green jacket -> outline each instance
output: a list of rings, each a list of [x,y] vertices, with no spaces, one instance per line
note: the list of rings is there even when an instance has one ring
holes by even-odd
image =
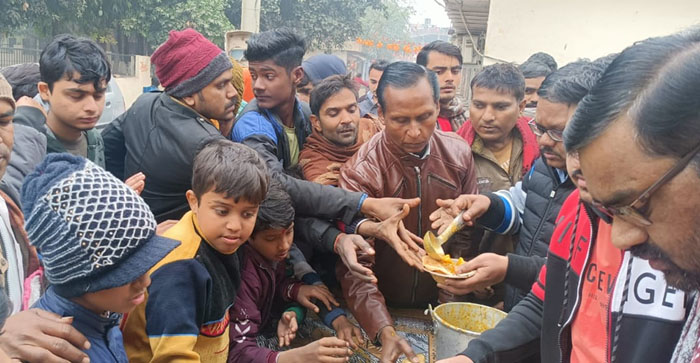
[[[105,149],[102,137],[99,131],[95,129],[84,131],[87,141],[87,158],[94,163],[103,168],[105,168]],[[63,153],[67,151],[63,145],[46,126],[47,148],[47,153]]]

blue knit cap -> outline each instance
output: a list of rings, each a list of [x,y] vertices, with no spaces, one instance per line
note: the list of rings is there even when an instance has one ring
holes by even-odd
[[[328,77],[335,75],[345,76],[348,73],[344,62],[338,57],[334,55],[324,54],[319,54],[308,59],[302,63],[302,67],[312,84],[316,84]]]
[[[139,278],[177,246],[180,242],[155,235],[156,221],[147,204],[134,191],[108,172],[86,159],[68,154],[55,154],[51,153],[24,181],[22,191],[22,207],[26,218],[25,227],[30,241],[38,250],[48,280],[59,294],[67,298],[76,297],[88,293],[125,285]]]

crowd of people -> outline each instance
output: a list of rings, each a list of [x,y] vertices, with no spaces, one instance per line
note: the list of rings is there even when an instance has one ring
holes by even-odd
[[[113,73],[105,53],[94,41],[70,35],[58,35],[42,50],[39,68],[19,65],[0,78],[0,289],[0,361],[55,362],[346,362],[366,341],[381,347],[381,362],[419,361],[413,348],[395,326],[391,308],[424,309],[434,303],[469,302],[500,308],[509,314],[497,325],[471,341],[463,353],[439,362],[700,362],[700,254],[693,244],[700,243],[700,198],[693,192],[700,183],[700,101],[692,95],[700,93],[700,30],[638,41],[625,50],[594,60],[581,59],[560,67],[550,55],[538,52],[521,64],[488,64],[469,81],[470,100],[460,98],[463,57],[459,47],[441,40],[424,45],[415,62],[375,60],[371,65],[364,95],[340,58],[325,53],[303,60],[308,47],[303,37],[285,28],[251,35],[245,53],[254,99],[244,102],[244,68],[196,30],[173,31],[150,57],[163,90],[145,93],[101,132],[94,128],[105,106],[105,91]],[[427,231],[442,231],[461,212],[466,226],[443,245],[446,254],[467,261],[456,270],[474,276],[436,283],[423,268],[422,237]],[[294,343],[310,309],[335,334],[304,344]]]

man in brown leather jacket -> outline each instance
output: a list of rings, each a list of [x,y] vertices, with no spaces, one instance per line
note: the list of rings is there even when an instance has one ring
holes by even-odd
[[[384,197],[421,198],[421,204],[407,213],[403,221],[408,230],[422,237],[430,228],[429,214],[437,208],[436,199],[452,199],[463,193],[478,193],[472,155],[468,144],[456,134],[439,131],[435,127],[439,111],[439,88],[436,75],[418,64],[397,61],[387,67],[378,85],[379,115],[385,122],[386,128],[363,145],[341,170],[340,187],[353,191],[361,191],[372,197]],[[410,357],[414,356],[409,346],[395,331],[387,306],[398,308],[424,308],[438,300],[438,289],[429,274],[412,268],[404,262],[391,247],[381,240],[375,243],[375,256],[361,256],[362,263],[373,270],[378,280],[376,285],[353,276],[339,263],[337,272],[348,307],[369,336],[382,344],[382,361],[393,362],[403,353]],[[472,231],[460,231],[443,247],[451,256],[469,258],[476,255],[479,239]],[[363,235],[372,235],[372,230],[378,228],[378,223],[367,221],[358,225],[356,231]],[[441,294],[441,300],[454,298]]]

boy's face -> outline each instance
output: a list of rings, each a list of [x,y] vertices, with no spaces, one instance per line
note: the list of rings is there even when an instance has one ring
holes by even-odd
[[[259,106],[264,109],[273,109],[288,100],[293,99],[296,92],[296,86],[301,80],[303,76],[303,71],[301,67],[297,67],[290,72],[284,67],[277,65],[271,60],[249,62],[249,69],[253,85],[253,91]]]
[[[241,198],[237,202],[232,198],[226,198],[226,195],[209,191],[203,194],[198,201],[192,190],[188,190],[186,196],[191,209],[194,214],[203,237],[220,253],[227,255],[234,253],[250,236],[254,228],[259,206]]]
[[[294,236],[294,222],[290,226],[285,229],[269,229],[261,231],[253,235],[250,240],[250,245],[267,260],[272,261],[282,261],[288,257],[289,251],[292,245]]]
[[[105,311],[115,312],[124,314],[129,312],[144,301],[147,287],[151,284],[151,280],[148,274],[145,274],[129,284],[109,289],[88,293],[73,299],[74,301],[97,314],[101,314]]]
[[[77,82],[81,76],[76,71],[73,75],[72,80],[68,80],[66,76],[55,82],[51,91],[48,84],[44,82],[38,82],[38,88],[42,99],[46,100],[50,105],[49,117],[53,117],[57,121],[70,128],[82,131],[93,129],[97,123],[104,109],[105,103],[105,95],[107,84],[105,80],[99,81],[97,90],[92,82],[82,84]]]

